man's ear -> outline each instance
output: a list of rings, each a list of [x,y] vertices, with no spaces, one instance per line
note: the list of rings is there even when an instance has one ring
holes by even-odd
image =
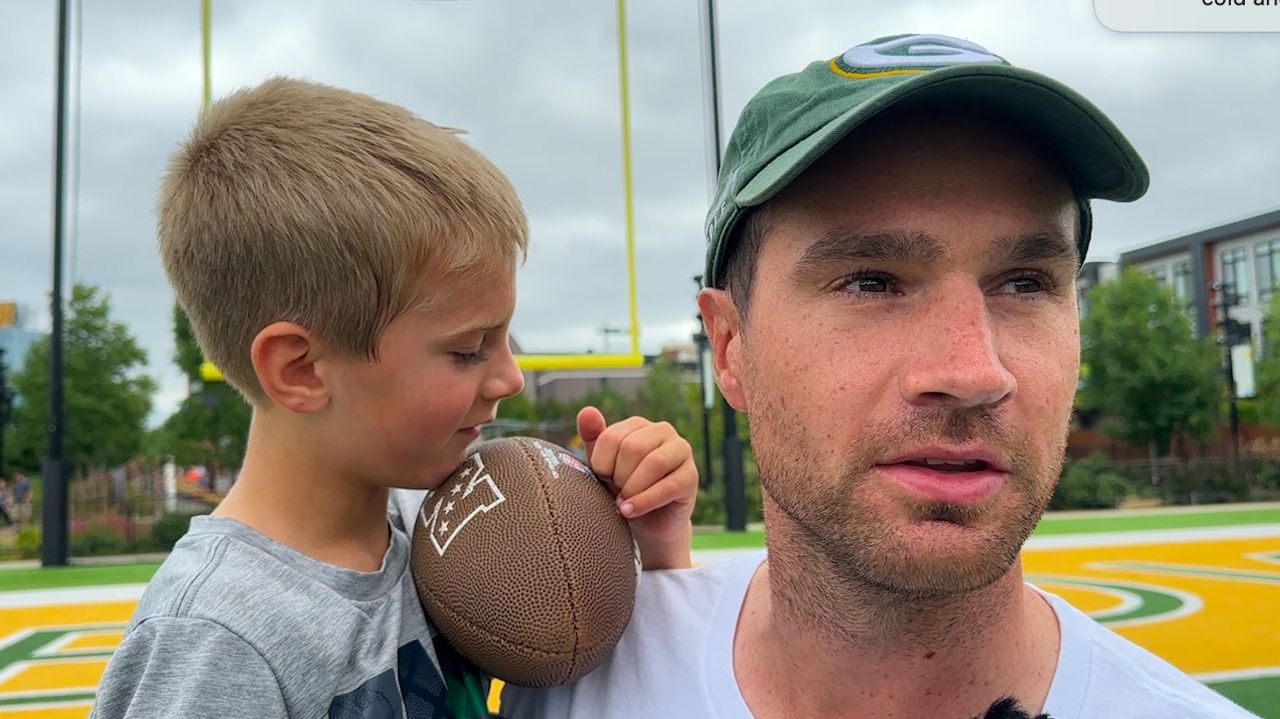
[[[741,382],[741,320],[737,306],[729,292],[719,289],[703,289],[698,296],[698,303],[713,351],[713,363],[717,384],[726,400],[735,410],[746,411],[747,405]]]
[[[297,324],[289,322],[276,322],[262,329],[255,337],[251,347],[251,359],[259,382],[264,391],[276,404],[296,413],[312,413],[326,406],[329,400],[329,390],[323,374],[317,366],[320,344],[310,331]]]

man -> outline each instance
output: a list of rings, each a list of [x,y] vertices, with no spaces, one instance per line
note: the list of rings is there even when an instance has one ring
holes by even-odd
[[[12,492],[15,509],[15,521],[18,526],[22,526],[31,521],[31,502],[32,488],[29,477],[18,471],[15,475],[15,481]]]
[[[644,579],[633,623],[650,633],[629,632],[604,667],[571,689],[511,696],[516,712],[535,707],[579,717],[879,717],[960,719],[982,715],[1004,696],[1055,719],[1248,716],[1243,710],[1067,605],[1023,582],[1019,549],[1043,514],[1060,472],[1078,371],[1079,340],[1075,277],[1089,242],[1091,198],[1136,201],[1147,189],[1148,172],[1134,149],[1098,108],[1054,80],[1010,65],[974,43],[941,36],[899,36],[877,40],[769,83],[747,104],[729,142],[708,224],[708,287],[698,299],[715,351],[716,380],[729,403],[748,414],[763,493],[769,555]]]

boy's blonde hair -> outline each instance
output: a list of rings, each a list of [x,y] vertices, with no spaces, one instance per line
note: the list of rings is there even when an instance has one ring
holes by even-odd
[[[164,267],[203,351],[231,384],[254,403],[265,398],[251,363],[250,346],[258,331],[276,321],[295,322],[345,352],[374,360],[382,330],[404,312],[430,304],[417,287],[427,270],[435,277],[453,276],[523,256],[527,246],[527,220],[512,185],[495,166],[451,131],[424,121],[401,107],[342,89],[286,78],[275,78],[220,100],[210,108],[172,158],[159,198],[158,244]]]

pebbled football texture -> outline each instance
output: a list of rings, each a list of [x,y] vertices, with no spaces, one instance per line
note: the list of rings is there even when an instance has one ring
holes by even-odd
[[[427,494],[415,520],[410,568],[424,609],[437,628],[457,651],[489,675],[520,686],[543,687],[571,682],[595,668],[613,648],[631,618],[639,572],[639,558],[629,529],[606,486],[576,457],[554,444],[529,437],[509,437],[486,441],[475,448],[461,468],[435,490]]]

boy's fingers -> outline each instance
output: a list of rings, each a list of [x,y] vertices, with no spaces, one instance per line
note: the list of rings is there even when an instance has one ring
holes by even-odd
[[[689,486],[696,483],[696,467],[690,457],[687,465],[683,465],[675,472],[669,474],[663,479],[626,499],[619,498],[619,509],[626,518],[637,518],[678,501],[691,499]]]
[[[595,443],[600,434],[604,432],[607,425],[606,420],[602,412],[594,406],[588,406],[581,409],[577,416],[578,433],[584,444],[584,451],[589,463],[593,454]]]
[[[613,478],[620,488],[631,481],[632,476],[640,465],[656,454],[666,459],[668,470],[677,467],[683,460],[677,455],[682,449],[691,455],[691,449],[668,422],[648,424],[631,432],[620,441],[617,456]],[[662,475],[650,478],[649,483],[656,482]]]
[[[596,475],[613,480],[617,475],[617,462],[620,449],[627,438],[632,434],[649,425],[649,421],[641,417],[631,417],[622,421],[609,426],[595,438],[593,450],[589,455],[589,463]]]
[[[692,454],[686,442],[680,440],[665,442],[645,455],[641,462],[628,474],[623,476],[620,472],[618,476],[623,477],[619,488],[621,499],[628,499],[643,492],[648,488],[661,482],[670,477],[675,480],[683,480],[678,471],[688,462],[692,462]]]

